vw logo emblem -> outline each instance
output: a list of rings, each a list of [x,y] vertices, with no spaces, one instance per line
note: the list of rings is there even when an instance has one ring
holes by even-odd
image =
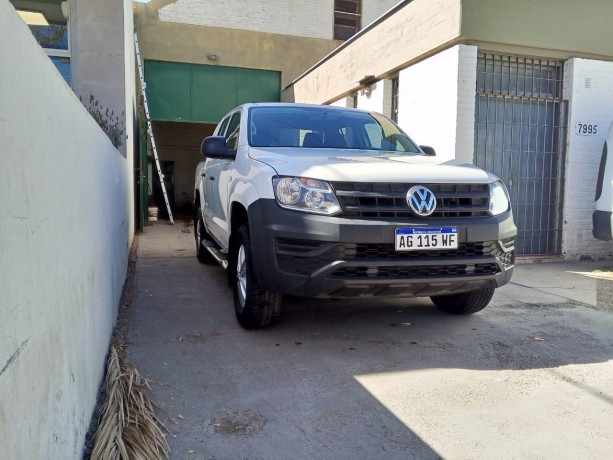
[[[407,194],[407,202],[412,210],[419,216],[427,216],[432,214],[436,207],[436,198],[433,192],[425,186],[418,185],[410,188]]]

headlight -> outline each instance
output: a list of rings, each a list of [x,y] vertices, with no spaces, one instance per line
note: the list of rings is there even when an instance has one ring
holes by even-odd
[[[490,190],[489,213],[494,216],[501,214],[509,209],[510,201],[508,193],[505,186],[501,181],[491,183],[489,186]]]
[[[279,205],[284,208],[295,210],[320,214],[331,215],[338,213],[341,208],[329,184],[323,181],[308,178],[298,177],[273,177],[273,184],[274,194]]]

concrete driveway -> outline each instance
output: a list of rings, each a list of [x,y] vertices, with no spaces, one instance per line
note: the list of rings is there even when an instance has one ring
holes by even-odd
[[[155,397],[164,405],[160,415],[168,430],[173,459],[304,459],[487,458],[611,458],[613,454],[613,277],[595,270],[613,266],[613,262],[518,265],[511,285],[498,290],[490,307],[471,317],[455,317],[438,312],[427,299],[360,301],[316,301],[286,297],[281,322],[267,330],[243,331],[235,320],[231,294],[221,267],[200,265],[195,258],[193,236],[189,225],[158,223],[139,236],[134,298],[130,313],[127,351],[128,357],[150,381]]]

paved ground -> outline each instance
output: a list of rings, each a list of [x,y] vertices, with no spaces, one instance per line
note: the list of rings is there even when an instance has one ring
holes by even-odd
[[[194,255],[193,235],[188,227],[159,222],[140,235],[134,297],[128,335],[128,357],[151,382],[156,397],[165,405],[161,415],[169,431],[173,459],[278,459],[513,458],[613,458],[613,281],[605,262],[518,265],[512,284],[499,290],[487,310],[470,317],[454,317],[438,312],[427,299],[374,301],[319,301],[285,298],[282,321],[271,329],[249,332],[240,328],[234,318],[231,294],[220,267],[199,265]]]

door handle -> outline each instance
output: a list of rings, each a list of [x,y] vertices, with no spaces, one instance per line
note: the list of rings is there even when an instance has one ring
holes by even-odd
[[[209,179],[212,181],[216,180],[215,179],[215,177],[211,176],[209,176]]]

